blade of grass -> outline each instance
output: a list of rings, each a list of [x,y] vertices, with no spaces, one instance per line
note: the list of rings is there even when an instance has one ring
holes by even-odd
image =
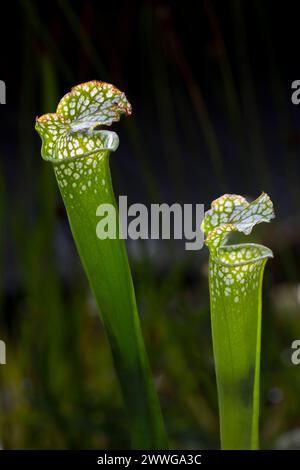
[[[152,79],[158,119],[165,156],[169,172],[172,178],[172,183],[175,194],[182,194],[184,185],[184,173],[182,170],[182,161],[179,142],[177,137],[175,113],[174,112],[174,101],[171,94],[169,74],[168,75],[166,56],[164,49],[163,37],[160,31],[154,31],[156,24],[153,17],[152,7],[146,6],[142,11],[143,30],[146,37],[146,46],[150,61],[150,75]]]
[[[174,29],[169,23],[166,33],[168,40],[169,51],[174,60],[186,86],[198,120],[205,139],[212,165],[221,189],[226,190],[228,184],[221,153],[217,137],[200,87],[195,78],[182,46],[178,38]]]
[[[41,21],[38,12],[37,12],[33,2],[29,0],[21,0],[21,4],[25,11],[28,16],[29,20],[38,34],[51,52],[55,58],[56,62],[67,80],[72,81],[72,72],[67,62],[61,54],[59,49],[57,47],[55,41],[52,36],[44,25]]]
[[[243,10],[243,5],[237,0],[231,0],[230,5],[232,13],[233,22],[233,26],[235,34],[237,49],[237,55],[243,98],[244,115],[247,117],[246,124],[250,132],[248,138],[251,150],[252,159],[255,165],[255,169],[260,181],[260,186],[269,191],[271,188],[272,182],[270,177],[271,173],[269,171],[264,139],[262,133],[261,119],[257,102],[257,95],[252,71],[249,58],[247,44],[247,33]]]
[[[300,197],[300,191],[298,179],[298,154],[297,147],[291,142],[289,142],[289,136],[293,130],[293,126],[291,120],[288,110],[289,96],[287,96],[287,87],[283,80],[281,70],[279,70],[278,61],[270,33],[270,28],[268,14],[266,14],[266,6],[259,1],[255,1],[254,6],[256,13],[262,39],[261,43],[262,47],[265,52],[268,65],[269,78],[273,97],[277,113],[278,127],[278,131],[283,147],[283,164],[285,168],[286,174],[289,181],[287,188],[291,195],[289,201],[294,207],[297,212],[299,211]]]
[[[220,69],[224,91],[224,96],[226,104],[226,110],[229,120],[230,126],[234,134],[234,143],[236,147],[236,152],[243,175],[244,184],[249,185],[249,172],[247,166],[247,162],[249,158],[248,148],[245,142],[245,135],[243,123],[243,118],[240,107],[239,99],[229,58],[225,42],[223,38],[222,32],[214,6],[211,0],[204,0],[204,6],[212,31]]]

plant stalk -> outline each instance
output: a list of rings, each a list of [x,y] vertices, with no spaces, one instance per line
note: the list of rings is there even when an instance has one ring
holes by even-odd
[[[67,212],[72,232],[80,257],[99,308],[109,341],[116,370],[119,380],[130,425],[133,449],[152,449],[165,448],[167,444],[158,400],[154,387],[141,331],[133,284],[124,241],[118,237],[119,227],[118,216],[116,222],[116,238],[98,239],[96,232],[96,226],[99,219],[96,215],[97,207],[102,204],[110,204],[118,212],[113,190],[109,166],[109,152],[103,151],[93,155],[92,161],[93,169],[93,178],[89,174],[80,177],[80,184],[73,188],[77,181],[74,176],[81,165],[85,164],[86,157],[80,158],[74,161],[54,165],[56,175]],[[63,176],[63,172],[72,172],[70,176]],[[88,184],[92,180],[97,180],[97,184]],[[102,186],[101,191],[95,188],[100,185]],[[64,181],[68,182],[65,188]]]
[[[219,403],[221,449],[258,449],[259,409],[260,356],[261,334],[261,316],[262,306],[261,297],[263,273],[267,258],[240,266],[228,265],[223,265],[216,259],[210,257],[209,270],[209,278],[211,302],[211,317],[213,344]],[[239,275],[242,282],[236,289],[230,289],[226,283],[227,279],[235,278]],[[224,274],[216,286],[216,272]]]

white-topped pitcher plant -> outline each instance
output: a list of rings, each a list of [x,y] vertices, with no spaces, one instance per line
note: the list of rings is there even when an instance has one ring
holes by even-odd
[[[121,387],[133,448],[140,449],[160,449],[168,447],[158,399],[153,382],[142,336],[134,289],[124,241],[119,235],[119,222],[117,217],[116,237],[99,238],[96,233],[96,227],[99,220],[96,213],[99,205],[108,204],[113,205],[117,213],[117,207],[113,190],[109,165],[109,154],[117,149],[119,142],[118,135],[110,130],[99,129],[98,126],[109,126],[123,115],[131,115],[131,106],[124,93],[112,85],[97,81],[92,81],[76,86],[61,99],[55,113],[46,114],[37,119],[36,128],[42,139],[42,157],[53,165],[54,171],[67,213],[75,242],[92,290],[98,305],[110,344],[116,370]]]
[[[257,199],[249,204],[242,196],[226,194],[213,202],[210,210],[206,212],[202,225],[210,255],[209,264],[209,278],[211,317],[214,357],[217,381],[220,421],[221,445],[222,449],[258,449],[259,397],[261,330],[262,294],[263,273],[267,259],[273,256],[270,249],[262,245],[251,243],[232,245],[226,244],[230,233],[237,231],[248,235],[256,224],[270,221],[274,216],[273,204],[268,195],[264,193]]]

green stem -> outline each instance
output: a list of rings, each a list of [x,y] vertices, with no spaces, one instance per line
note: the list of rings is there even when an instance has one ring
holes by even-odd
[[[267,258],[263,257],[259,260],[241,265],[237,264],[224,264],[211,256],[210,261],[209,277],[211,300],[211,316],[214,354],[217,380],[220,417],[221,449],[258,449],[259,396],[261,326],[261,296],[263,273]],[[228,287],[228,281],[238,277],[241,282],[235,283],[235,287]],[[247,247],[247,245],[239,245],[238,250]],[[248,245],[252,250],[255,245]],[[264,256],[269,256],[268,251]]]
[[[111,204],[117,212],[117,207],[113,191],[109,166],[109,151],[101,151],[88,158],[84,157],[54,165],[56,175],[67,212],[73,236],[91,287],[99,307],[110,345],[117,373],[120,383],[131,428],[132,444],[134,448],[165,448],[167,444],[159,404],[152,380],[141,331],[137,309],[133,284],[124,241],[118,237],[118,217],[116,221],[117,231],[117,236],[114,240],[110,238],[98,239],[96,232],[96,227],[99,219],[96,215],[97,207],[102,204]],[[88,170],[89,165],[92,169],[92,178],[88,172],[81,171],[82,167]],[[80,183],[78,183],[78,176],[80,172]]]

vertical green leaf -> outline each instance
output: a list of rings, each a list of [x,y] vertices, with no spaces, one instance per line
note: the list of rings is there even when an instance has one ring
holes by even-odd
[[[111,131],[95,129],[100,125],[109,125],[120,118],[121,114],[131,114],[131,107],[124,94],[112,85],[101,82],[92,81],[77,86],[60,101],[56,113],[43,115],[36,121],[36,128],[42,138],[42,156],[53,163],[56,177],[65,205],[74,239],[93,292],[97,302],[110,344],[116,370],[121,386],[125,407],[127,412],[133,447],[149,449],[165,448],[167,444],[159,403],[154,387],[141,331],[132,279],[124,241],[119,236],[119,225],[118,216],[109,167],[109,153],[118,147],[119,140],[117,134]],[[102,237],[97,234],[97,226],[99,222],[98,207],[103,204],[108,204],[114,209],[116,226],[115,237]]]

